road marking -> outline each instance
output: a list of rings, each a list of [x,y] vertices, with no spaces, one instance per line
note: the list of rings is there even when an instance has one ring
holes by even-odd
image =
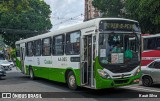
[[[122,88],[130,88],[134,89],[147,91],[154,92],[160,92],[159,90],[155,90],[143,88],[136,87],[126,86]]]

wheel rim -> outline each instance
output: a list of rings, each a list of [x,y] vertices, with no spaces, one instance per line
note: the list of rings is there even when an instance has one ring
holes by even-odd
[[[148,85],[150,82],[151,81],[147,78],[145,78],[144,81],[144,85]]]
[[[69,82],[70,86],[74,87],[75,85],[75,79],[74,75],[71,75],[69,78]]]

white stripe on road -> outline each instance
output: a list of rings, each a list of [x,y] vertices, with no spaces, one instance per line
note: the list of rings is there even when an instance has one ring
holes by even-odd
[[[126,86],[122,88],[129,88],[134,89],[147,91],[154,92],[160,92],[159,90],[155,90],[143,88],[136,87]]]

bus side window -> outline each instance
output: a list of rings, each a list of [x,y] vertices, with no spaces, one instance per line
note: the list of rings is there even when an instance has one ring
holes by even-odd
[[[156,49],[160,49],[160,37],[158,37],[157,40],[156,45]]]
[[[41,39],[34,41],[34,55],[37,56],[41,56]]]
[[[144,39],[142,43],[143,43],[143,50],[147,50],[148,48],[148,39],[146,38],[142,38]]]
[[[27,56],[33,56],[33,42],[28,42],[27,45]]]
[[[80,54],[80,31],[75,31],[77,32],[72,32],[67,34],[66,37],[66,48],[65,51],[66,49],[66,54],[69,55],[76,55]]]
[[[28,47],[26,42],[25,45],[25,56],[28,56]]]
[[[20,44],[17,44],[16,47],[16,56],[19,57],[20,57]]]
[[[54,36],[53,39],[53,53],[52,51],[53,55],[64,55],[64,35],[57,35],[59,36]]]
[[[51,37],[46,38],[42,39],[42,55],[45,56],[50,56],[51,54]]]
[[[147,49],[155,49],[156,47],[155,48],[156,42],[155,43],[156,39],[154,38],[150,38],[149,40],[148,38],[148,43],[149,43],[147,47]]]

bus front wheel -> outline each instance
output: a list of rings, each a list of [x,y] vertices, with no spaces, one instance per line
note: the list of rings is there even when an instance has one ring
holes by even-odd
[[[32,80],[35,79],[34,73],[32,68],[30,68],[29,71],[30,77]]]
[[[75,90],[77,89],[76,79],[74,74],[73,71],[70,71],[67,76],[67,83],[69,88]]]

